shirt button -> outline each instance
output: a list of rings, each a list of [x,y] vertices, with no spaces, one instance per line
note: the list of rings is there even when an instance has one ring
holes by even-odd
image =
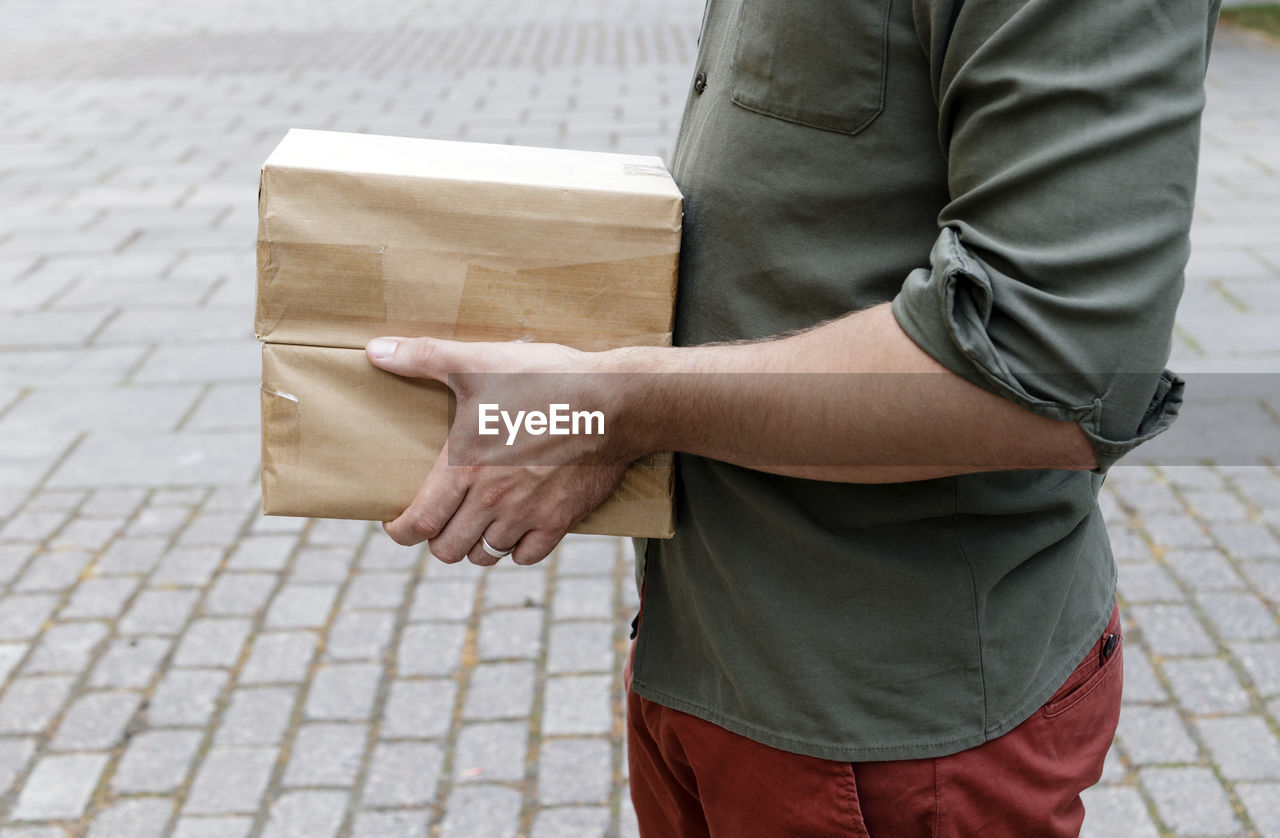
[[[694,81],[694,91],[699,94],[703,93],[707,85],[707,78],[705,72],[698,72]]]

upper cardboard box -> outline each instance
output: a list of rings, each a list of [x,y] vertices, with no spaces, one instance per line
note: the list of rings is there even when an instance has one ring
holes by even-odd
[[[266,342],[361,348],[373,337],[392,334],[474,340],[535,340],[591,349],[670,342],[682,198],[659,158],[298,130],[292,130],[264,163],[260,198],[259,281],[255,331]]]

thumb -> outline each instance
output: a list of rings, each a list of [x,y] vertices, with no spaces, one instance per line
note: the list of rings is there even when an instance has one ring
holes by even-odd
[[[370,341],[365,347],[366,355],[372,364],[391,373],[408,377],[433,379],[447,383],[448,374],[461,371],[452,368],[451,357],[455,354],[449,351],[454,342],[431,338],[380,337]]]

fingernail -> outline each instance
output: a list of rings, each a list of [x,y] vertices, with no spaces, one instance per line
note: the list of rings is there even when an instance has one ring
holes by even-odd
[[[381,359],[387,358],[395,354],[398,345],[398,341],[385,338],[380,338],[370,341],[367,348],[372,358]]]

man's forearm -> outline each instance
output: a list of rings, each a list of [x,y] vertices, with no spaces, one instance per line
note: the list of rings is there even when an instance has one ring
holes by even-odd
[[[951,373],[918,348],[897,324],[887,303],[785,338],[749,343],[675,349],[632,348],[609,353],[604,365],[612,372],[643,373],[621,391],[616,421],[632,454],[671,449],[784,475],[841,482],[899,482],[981,471],[1024,468],[1093,469],[1097,461],[1079,426],[1038,416]]]

